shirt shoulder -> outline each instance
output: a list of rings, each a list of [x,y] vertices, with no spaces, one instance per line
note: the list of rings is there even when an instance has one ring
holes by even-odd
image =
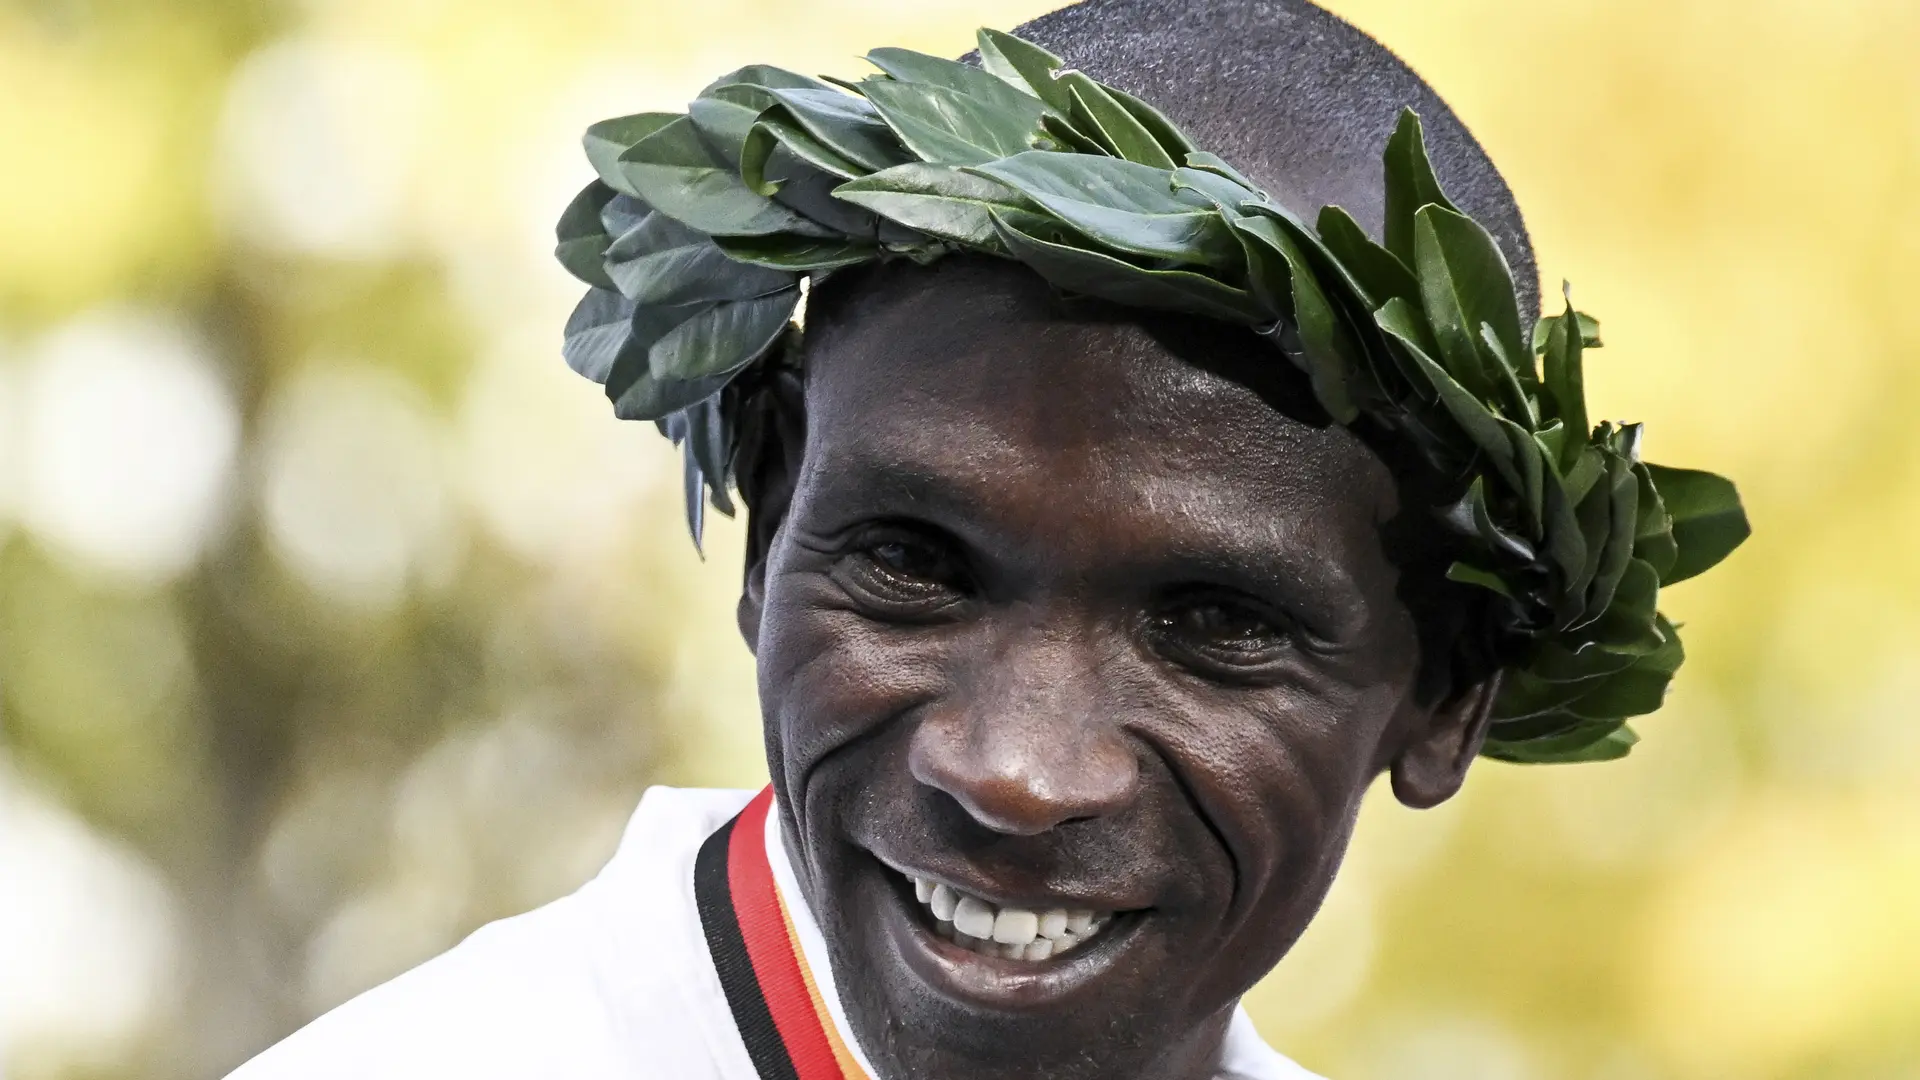
[[[611,860],[595,878],[573,894],[533,911],[484,926],[451,950],[325,1014],[241,1067],[229,1080],[312,1080],[350,1076],[380,1080],[451,1074],[474,1080],[526,1080],[556,1076],[587,1080],[683,1077],[695,1080],[733,1075],[725,1061],[730,1049],[714,1031],[704,990],[712,975],[691,893],[692,864],[700,843],[751,799],[752,792],[655,788],[645,794]]]
[[[1244,1008],[1236,1006],[1229,1028],[1217,1080],[1323,1080],[1273,1049],[1258,1033]]]

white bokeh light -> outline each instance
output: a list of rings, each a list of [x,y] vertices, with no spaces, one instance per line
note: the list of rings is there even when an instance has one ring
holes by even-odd
[[[381,608],[397,600],[411,582],[431,576],[451,558],[454,518],[443,462],[441,425],[420,390],[393,373],[362,365],[313,365],[282,387],[268,407],[261,453],[261,509],[269,537],[285,562],[319,593],[356,606]]]
[[[19,444],[22,519],[43,541],[90,568],[137,585],[164,582],[192,565],[219,524],[226,506],[239,433],[239,420],[232,397],[201,344],[174,321],[152,314],[115,310],[82,316],[40,341],[25,364],[16,409],[22,420]]]
[[[417,151],[422,83],[411,59],[363,45],[295,38],[270,45],[248,57],[230,83],[220,129],[220,166],[215,187],[222,215],[240,235],[264,247],[340,257],[376,257],[394,249],[404,222],[408,189]]]
[[[94,833],[81,821],[29,787],[0,759],[0,901],[0,1043],[17,1062],[49,1054],[70,1071],[111,1066],[129,1038],[138,1036],[165,988],[178,982],[178,943],[171,896],[156,873],[136,855]]]

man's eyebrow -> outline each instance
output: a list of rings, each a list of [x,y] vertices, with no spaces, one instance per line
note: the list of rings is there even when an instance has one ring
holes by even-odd
[[[896,512],[925,511],[948,517],[983,521],[989,517],[991,481],[985,476],[964,480],[900,456],[841,451],[809,463],[807,482],[830,503],[852,502],[864,513],[892,510]]]

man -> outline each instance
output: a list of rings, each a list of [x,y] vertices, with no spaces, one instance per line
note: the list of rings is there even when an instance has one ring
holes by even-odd
[[[1712,565],[1746,533],[1724,480],[1641,463],[1638,429],[1588,424],[1578,371],[1595,327],[1570,310],[1529,334],[1534,266],[1518,211],[1494,168],[1441,101],[1376,43],[1308,4],[1091,0],[1006,35],[984,33],[977,69],[890,49],[873,54],[884,75],[844,90],[771,68],[744,68],[706,89],[685,114],[624,117],[588,132],[598,180],[561,222],[561,260],[594,287],[569,328],[568,357],[631,418],[652,418],[685,447],[691,524],[735,483],[750,512],[740,631],[757,658],[772,785],[762,793],[650,791],[605,871],[572,897],[481,931],[448,954],[340,1008],[241,1070],[244,1079],[320,1076],[1299,1078],[1307,1074],[1261,1043],[1236,1002],[1302,934],[1334,878],[1366,788],[1383,772],[1409,807],[1447,800],[1479,753],[1522,761],[1600,760],[1627,752],[1626,716],[1651,710],[1679,662],[1678,636],[1653,608],[1658,588]],[[807,295],[805,338],[786,324]]]

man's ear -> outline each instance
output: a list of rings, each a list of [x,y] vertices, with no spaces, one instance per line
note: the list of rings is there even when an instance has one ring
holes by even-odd
[[[1401,747],[1389,765],[1393,791],[1401,803],[1417,810],[1437,806],[1458,792],[1474,759],[1478,756],[1486,738],[1502,681],[1502,672],[1495,670],[1484,678],[1456,690],[1424,714],[1424,721],[1410,725]]]
[[[792,500],[804,451],[805,435],[804,384],[799,370],[783,365],[766,373],[752,391],[741,398],[740,437],[735,460],[736,482],[747,511],[747,537],[742,595],[737,606],[737,624],[749,649],[756,650],[764,599],[767,565]]]

